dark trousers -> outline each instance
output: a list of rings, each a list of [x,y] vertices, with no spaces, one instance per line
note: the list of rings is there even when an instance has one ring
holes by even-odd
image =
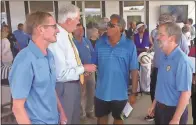
[[[157,102],[155,109],[155,124],[169,124],[169,123],[172,119],[175,113],[177,107],[175,106],[167,106],[161,103]],[[187,124],[188,118],[188,109],[187,106],[181,117],[179,124]]]
[[[155,94],[156,82],[157,80],[158,68],[153,67],[155,68],[152,69],[151,78],[150,89],[150,93],[152,102],[153,102]]]
[[[193,124],[196,125],[196,84],[192,84],[192,96],[191,94],[192,100],[192,114],[193,120]]]

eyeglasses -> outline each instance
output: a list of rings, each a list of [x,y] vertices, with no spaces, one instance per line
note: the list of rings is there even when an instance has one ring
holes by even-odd
[[[114,27],[118,25],[117,24],[113,24],[110,22],[108,22],[107,25],[107,27],[114,28],[116,28]]]
[[[45,27],[51,27],[55,29],[57,29],[57,24],[53,24],[55,25],[42,25]]]

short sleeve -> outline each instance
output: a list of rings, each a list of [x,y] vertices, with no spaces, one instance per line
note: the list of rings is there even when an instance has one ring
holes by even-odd
[[[183,61],[179,63],[178,66],[176,76],[176,86],[178,91],[187,91],[191,90],[192,79],[192,75],[193,71],[192,70],[192,66],[188,63],[184,61]]]
[[[132,52],[130,52],[130,58],[129,56],[130,60],[129,62],[130,62],[129,66],[131,71],[132,70],[136,70],[140,67],[138,65],[137,54],[136,47],[133,43],[132,45],[133,47],[132,48]]]
[[[10,74],[9,75],[9,82],[11,90],[12,97],[15,99],[23,99],[28,97],[32,84],[33,80],[33,71],[30,61],[28,59],[24,59],[23,57],[23,59],[19,57],[18,59],[17,57],[13,64],[11,70]]]

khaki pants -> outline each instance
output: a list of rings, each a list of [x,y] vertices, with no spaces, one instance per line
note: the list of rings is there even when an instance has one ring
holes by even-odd
[[[90,74],[92,75],[86,76],[85,75],[84,83],[85,84],[81,85],[81,116],[86,116],[87,113],[94,113],[94,100],[95,84],[95,73]]]

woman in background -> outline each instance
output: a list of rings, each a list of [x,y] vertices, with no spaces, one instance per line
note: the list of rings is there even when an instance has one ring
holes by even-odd
[[[138,57],[140,53],[149,51],[151,48],[153,44],[149,35],[149,32],[146,30],[147,26],[142,22],[141,22],[137,24],[134,36],[133,38],[137,49],[137,51]],[[140,65],[140,85],[138,85],[138,90],[138,91],[147,93],[148,95],[150,92],[150,79],[151,67],[151,63],[148,64],[150,65],[144,65],[146,66]],[[140,87],[141,89],[140,91],[139,89]]]
[[[3,65],[11,65],[13,60],[13,57],[12,52],[10,46],[10,42],[7,38],[8,34],[7,32],[1,32],[1,42],[2,56],[1,60],[2,59],[1,61]]]
[[[98,41],[99,36],[98,29],[96,28],[92,28],[92,31],[90,35],[89,39],[91,42],[94,49],[97,39]]]

